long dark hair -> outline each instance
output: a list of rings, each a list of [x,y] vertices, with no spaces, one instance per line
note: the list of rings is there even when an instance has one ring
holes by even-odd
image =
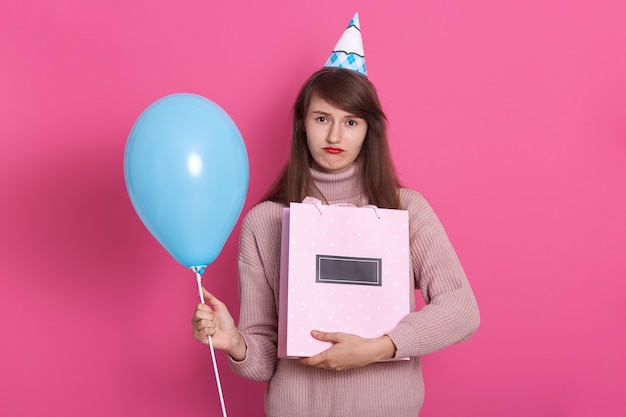
[[[399,208],[399,198],[397,189],[400,185],[390,154],[387,137],[387,119],[381,107],[375,87],[366,77],[351,70],[332,67],[325,67],[312,75],[301,88],[293,107],[293,128],[291,148],[289,160],[264,199],[281,203],[286,206],[291,202],[300,202],[308,195],[314,186],[310,170],[312,159],[307,144],[304,120],[311,98],[315,95],[341,109],[365,120],[369,127],[357,160],[364,189],[368,202],[382,208]]]

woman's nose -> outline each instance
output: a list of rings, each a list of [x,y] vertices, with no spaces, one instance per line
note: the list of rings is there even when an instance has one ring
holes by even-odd
[[[335,144],[340,142],[341,140],[341,125],[337,123],[332,123],[328,132],[327,138],[326,141],[331,144]]]

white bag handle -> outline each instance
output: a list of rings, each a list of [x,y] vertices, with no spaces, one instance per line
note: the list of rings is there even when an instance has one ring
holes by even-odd
[[[301,203],[306,204],[313,204],[318,210],[321,216],[322,214],[322,201],[314,197],[306,196]],[[369,208],[373,209],[376,216],[379,220],[381,218],[378,207],[374,205],[367,205],[362,208]],[[352,204],[346,203],[341,203],[337,204],[332,205],[334,206],[357,207]]]

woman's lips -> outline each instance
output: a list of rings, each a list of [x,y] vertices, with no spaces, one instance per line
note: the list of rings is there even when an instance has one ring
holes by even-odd
[[[327,153],[334,154],[338,154],[344,151],[343,150],[343,149],[331,147],[325,147],[327,148],[323,148]]]

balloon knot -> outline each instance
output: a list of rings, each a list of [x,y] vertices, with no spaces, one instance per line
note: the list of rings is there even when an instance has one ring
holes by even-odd
[[[208,265],[202,265],[198,266],[194,266],[188,267],[198,274],[203,274],[207,266]]]

